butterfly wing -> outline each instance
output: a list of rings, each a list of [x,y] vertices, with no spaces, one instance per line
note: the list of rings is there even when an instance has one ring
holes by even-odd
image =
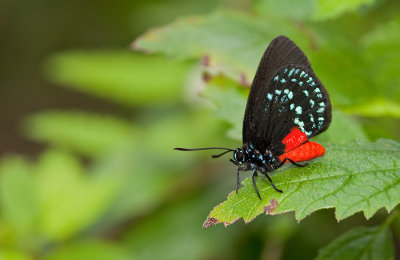
[[[282,142],[294,129],[298,129],[305,134],[307,139],[327,129],[331,120],[331,105],[328,94],[320,81],[315,75],[307,58],[297,45],[285,36],[279,36],[272,41],[265,52],[262,58],[253,81],[247,103],[243,128],[243,142],[253,144],[259,151],[265,151],[267,148],[277,155],[283,154],[287,146]]]

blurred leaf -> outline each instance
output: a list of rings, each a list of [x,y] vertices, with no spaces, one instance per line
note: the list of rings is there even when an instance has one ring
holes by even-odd
[[[70,51],[57,54],[50,58],[46,65],[47,76],[53,81],[69,87],[130,106],[150,104],[158,104],[172,101],[180,98],[186,73],[188,73],[189,63],[173,61],[157,56],[142,55],[135,53],[119,51],[111,52],[96,52]]]
[[[33,168],[29,163],[21,158],[15,157],[7,157],[1,162],[0,169],[0,199],[2,216],[7,223],[18,233],[20,241],[21,241],[28,236],[33,234],[35,231],[37,223],[37,208],[36,193],[33,176],[32,177]]]
[[[333,109],[332,114],[332,120],[331,124],[327,130],[321,134],[313,138],[313,141],[324,143],[345,143],[356,140],[361,141],[369,141],[366,135],[364,132],[362,127],[359,122],[344,114],[338,110]]]
[[[239,88],[231,87],[221,87],[214,84],[209,84],[203,93],[205,97],[211,101],[217,106],[217,110],[216,115],[233,126],[228,132],[228,136],[236,140],[242,140],[242,131],[243,121],[246,105],[246,98],[244,94],[240,92]]]
[[[225,201],[214,208],[209,215],[203,226],[210,226],[222,222],[226,225],[230,224],[241,218],[247,223],[263,212],[267,214],[279,214],[294,210],[296,219],[300,220],[315,211],[324,208],[336,208],[336,219],[341,220],[359,211],[363,211],[366,218],[370,218],[379,208],[384,207],[388,210],[393,209],[400,201],[400,196],[398,192],[400,180],[400,167],[398,163],[400,159],[400,144],[394,141],[386,140],[381,140],[375,143],[357,142],[350,142],[346,144],[334,144],[326,145],[326,154],[324,158],[313,161],[306,167],[302,168],[291,167],[271,175],[277,187],[285,191],[281,193],[276,192],[265,178],[257,178],[257,186],[263,199],[259,201],[250,178],[246,179],[238,194],[232,192]]]
[[[120,246],[120,245],[109,243],[97,241],[80,241],[74,243],[70,245],[66,245],[52,253],[47,257],[43,258],[46,260],[68,260],[77,259],[110,260],[118,259],[119,260],[127,260],[132,258],[125,249]]]
[[[322,20],[334,18],[346,13],[350,12],[354,12],[363,7],[370,6],[374,4],[378,0],[316,0],[316,7],[315,16],[314,16],[316,20]]]
[[[354,114],[370,117],[384,117],[382,116],[391,117],[395,117],[400,118],[400,103],[397,103],[393,102],[383,99],[375,99],[368,103],[357,106],[349,107],[345,108],[345,111]]]
[[[29,117],[25,122],[25,130],[32,139],[43,142],[47,142],[59,147],[66,148],[88,156],[100,156],[108,153],[132,138],[136,130],[131,123],[115,117],[107,115],[93,114],[81,112],[47,111],[35,114]]]
[[[370,227],[363,227],[353,228],[348,232],[336,239],[330,244],[320,250],[317,258],[315,259],[322,260],[328,259],[331,260],[338,259],[342,260],[361,259],[380,259],[385,260],[394,259],[394,251],[392,237],[390,230],[387,226],[383,225],[384,226]]]
[[[207,211],[210,200],[214,200],[219,191],[208,191],[182,199],[176,198],[171,204],[145,219],[136,225],[134,227],[125,239],[128,247],[131,248],[136,258],[141,259],[211,259],[217,258],[222,259],[232,259],[231,247],[237,232],[232,228],[229,233],[221,227],[217,227],[211,230],[206,230],[199,228],[202,221],[202,214]]]
[[[277,36],[283,34],[297,40],[303,45],[304,39],[298,31],[291,25],[280,20],[267,20],[236,12],[223,12],[219,11],[205,16],[188,16],[181,18],[170,24],[163,27],[152,29],[137,39],[133,44],[134,49],[155,52],[182,59],[197,58],[207,56],[207,66],[216,67],[222,66],[225,74],[235,79],[247,82],[251,82],[255,73],[256,67],[265,49],[270,41]]]
[[[77,159],[67,154],[55,151],[49,151],[42,155],[38,163],[37,170],[37,184],[40,209],[40,220],[37,224],[48,239],[59,240],[67,238],[87,227],[99,218],[114,197],[118,188],[116,180],[111,178],[102,178],[84,175],[84,170]]]
[[[371,98],[376,98],[377,93],[382,94],[376,90],[380,87],[371,83],[370,75],[368,73],[368,67],[362,52],[356,43],[341,33],[338,29],[327,31],[325,27],[315,29],[318,36],[315,42],[316,47],[315,50],[309,53],[309,57],[318,78],[322,81],[328,92],[333,105],[340,108],[357,104],[362,104],[370,101]],[[368,85],[368,91],[365,90]]]
[[[294,19],[299,20],[307,20],[311,18],[315,12],[316,0],[291,1],[271,0],[259,0],[256,5],[256,10],[261,13],[265,15],[271,15]]]
[[[23,252],[21,252],[21,250],[12,249],[0,248],[0,259],[9,260],[32,260],[33,258],[27,254]]]
[[[378,26],[368,34],[363,37],[362,41],[366,58],[369,64],[369,72],[372,76],[373,82],[379,86],[379,92],[384,94],[386,98],[396,103],[391,104],[390,101],[385,108],[389,111],[394,108],[396,111],[391,114],[387,114],[390,116],[395,116],[399,117],[400,83],[400,78],[399,74],[400,66],[400,53],[398,47],[400,44],[400,38],[399,34],[400,26],[400,17],[398,14],[396,18],[384,24]],[[372,106],[385,105],[384,101],[379,100]],[[378,107],[378,111],[383,110]]]
[[[209,153],[185,153],[174,151],[173,147],[181,146],[192,147],[203,147],[217,144],[230,146],[228,141],[221,137],[222,129],[220,122],[210,113],[199,112],[183,113],[181,109],[171,111],[157,112],[157,121],[151,115],[147,115],[153,119],[151,124],[142,127],[144,128],[133,142],[128,142],[118,150],[104,158],[95,162],[92,168],[92,173],[96,175],[113,176],[118,176],[123,182],[119,188],[119,193],[107,216],[107,220],[113,223],[134,216],[142,214],[154,208],[175,192],[177,183],[193,178],[195,171],[192,170],[204,162],[198,156],[209,157]]]

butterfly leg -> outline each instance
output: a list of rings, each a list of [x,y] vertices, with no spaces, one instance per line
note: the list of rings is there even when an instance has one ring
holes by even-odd
[[[299,164],[288,158],[284,159],[286,160],[287,159],[290,163],[298,167],[304,167],[308,165],[308,163],[303,164]]]
[[[299,164],[288,158],[284,158],[286,159],[282,160],[282,162],[278,165],[275,167],[277,168],[281,167],[286,161],[288,161],[292,164],[298,167],[304,167],[308,165],[308,163],[303,164]]]
[[[240,168],[237,169],[236,179],[237,183],[236,184],[236,195],[238,192],[239,187],[240,189],[240,179],[239,174]]]
[[[253,173],[252,178],[253,184],[257,194],[260,200],[262,200],[262,199],[259,193],[256,183],[255,178],[257,175],[257,170],[255,169],[253,169]]]
[[[280,164],[276,166],[276,168],[280,168],[288,159],[289,158],[284,158],[286,159],[282,160]]]
[[[262,173],[264,174],[269,181],[272,187],[278,192],[283,193],[283,191],[277,188],[272,180],[268,174],[268,173],[263,171]]]

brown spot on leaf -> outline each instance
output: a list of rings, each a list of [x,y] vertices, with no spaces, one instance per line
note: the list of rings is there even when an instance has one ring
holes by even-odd
[[[241,73],[240,75],[240,79],[239,80],[241,85],[244,86],[249,86],[252,84],[247,81],[247,76],[246,78],[245,74]]]
[[[201,62],[203,66],[208,67],[210,64],[210,56],[206,55],[202,57]]]
[[[266,215],[272,215],[272,212],[277,208],[278,204],[278,203],[275,199],[271,199],[270,202],[270,204],[266,206],[264,206],[263,211]]]
[[[206,82],[206,83],[211,81],[212,77],[209,73],[205,72],[204,72],[202,76],[204,82]]]
[[[221,222],[215,218],[213,218],[207,217],[206,221],[203,224],[203,228],[207,228],[215,225]]]

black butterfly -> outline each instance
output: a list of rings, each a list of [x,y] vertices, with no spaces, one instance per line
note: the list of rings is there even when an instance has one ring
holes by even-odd
[[[324,147],[308,139],[327,129],[331,121],[331,103],[327,91],[314,73],[307,58],[297,45],[285,36],[279,36],[270,43],[261,60],[251,87],[250,93],[247,102],[243,125],[243,144],[241,148],[234,149],[215,147],[191,149],[181,148],[174,148],[175,150],[188,151],[215,149],[222,149],[227,151],[211,157],[216,158],[232,151],[233,157],[232,162],[238,166],[236,193],[240,186],[239,171],[253,170],[252,179],[257,195],[261,199],[255,180],[258,171],[266,176],[275,190],[281,192],[274,184],[268,173],[280,167],[285,163],[289,162],[297,166],[305,166],[296,163],[309,160],[323,155],[325,151]]]

